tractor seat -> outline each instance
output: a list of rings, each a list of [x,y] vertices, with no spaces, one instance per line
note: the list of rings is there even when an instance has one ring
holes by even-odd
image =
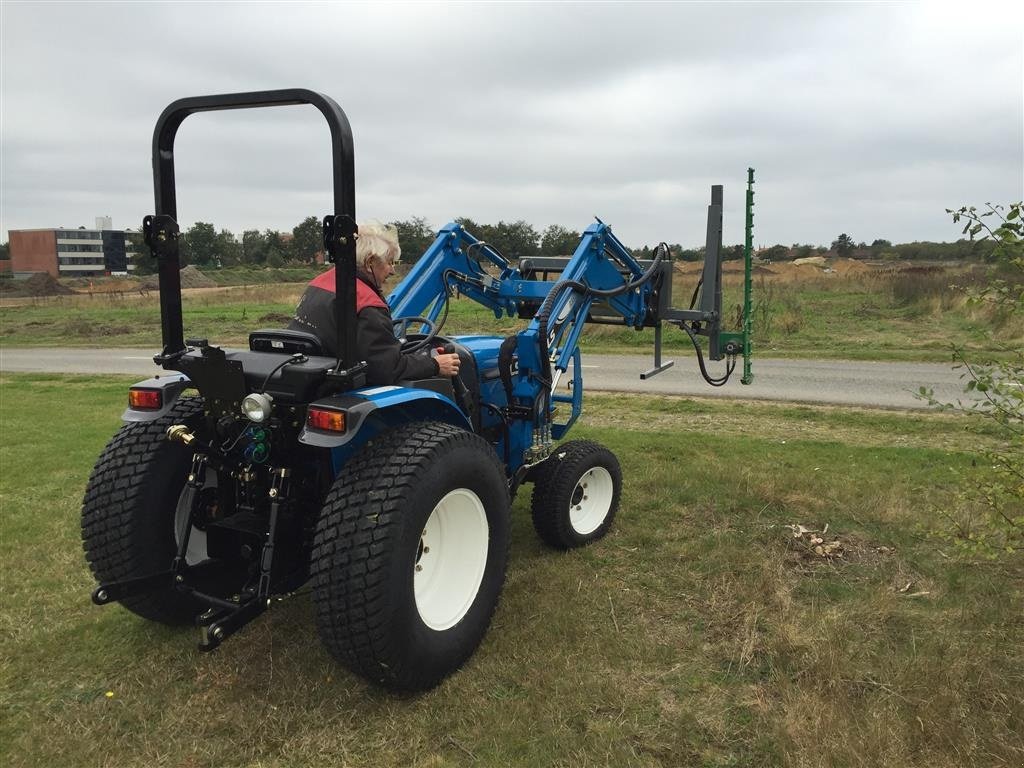
[[[300,353],[310,356],[320,356],[324,354],[320,339],[312,333],[297,330],[275,329],[264,329],[251,332],[249,336],[249,347],[251,351],[290,354]]]

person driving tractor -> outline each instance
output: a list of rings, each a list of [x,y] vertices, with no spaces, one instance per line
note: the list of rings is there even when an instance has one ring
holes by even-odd
[[[460,362],[458,354],[437,354],[432,357],[423,353],[403,354],[400,341],[394,335],[391,313],[383,293],[384,284],[395,272],[394,265],[401,253],[396,229],[374,222],[367,222],[359,226],[356,245],[357,274],[356,278],[357,350],[359,359],[367,362],[367,385],[390,385],[402,380],[417,379],[440,375],[450,377],[458,374]],[[335,267],[331,268],[310,282],[300,299],[288,329],[312,333],[320,339],[325,355],[336,356],[339,347],[335,322]]]

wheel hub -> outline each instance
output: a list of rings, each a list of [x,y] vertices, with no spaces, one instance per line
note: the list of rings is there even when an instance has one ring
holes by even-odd
[[[578,535],[587,535],[598,529],[606,519],[610,511],[614,493],[614,484],[610,473],[603,466],[595,466],[585,472],[578,482],[570,498],[570,523]]]
[[[449,492],[435,506],[422,531],[413,563],[414,593],[417,609],[422,620],[430,628],[439,631],[447,630],[462,620],[474,602],[484,575],[489,543],[489,528],[483,504],[474,492],[464,487]]]

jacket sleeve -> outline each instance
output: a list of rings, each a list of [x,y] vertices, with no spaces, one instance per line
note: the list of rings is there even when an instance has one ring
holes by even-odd
[[[394,333],[390,315],[386,310],[376,307],[366,307],[359,313],[357,323],[357,348],[360,358],[367,362],[367,383],[371,385],[385,385],[394,384],[400,380],[426,378],[438,375],[438,365],[428,354],[402,355],[401,345]]]

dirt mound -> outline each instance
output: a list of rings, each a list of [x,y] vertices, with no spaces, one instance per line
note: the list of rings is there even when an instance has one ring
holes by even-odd
[[[752,270],[753,275],[781,281],[803,281],[832,276],[856,276],[875,271],[872,266],[862,261],[851,259],[828,259],[822,256],[816,256],[790,261],[777,261],[770,263],[754,263]],[[678,273],[684,275],[699,274],[703,268],[703,264],[699,262],[676,262],[674,266]],[[732,260],[722,263],[723,274],[742,273],[744,268],[742,260]]]
[[[24,286],[25,292],[32,296],[49,296],[74,294],[73,290],[61,284],[58,280],[48,273],[36,273],[26,280]]]
[[[291,321],[293,316],[277,312],[273,312],[260,316],[258,321],[262,326],[269,327],[278,327],[285,328]]]
[[[777,262],[765,267],[765,269],[771,272],[777,278],[783,280],[791,280],[796,281],[820,277],[823,273],[822,268],[813,264],[797,264],[790,262]]]
[[[217,287],[217,283],[208,277],[193,265],[188,265],[180,270],[180,279],[182,288],[206,288]],[[153,275],[146,278],[142,283],[142,287],[151,290],[155,290],[159,288],[159,281],[157,275]]]
[[[859,275],[871,271],[871,268],[863,262],[851,259],[836,259],[832,264],[833,271],[842,276],[851,275]]]
[[[193,265],[189,265],[180,270],[180,274],[181,284],[183,288],[202,288],[217,287],[217,283],[208,277]]]
[[[813,256],[795,259],[794,259],[792,263],[797,266],[808,265],[812,265],[822,267],[826,265],[826,260],[824,256]]]

